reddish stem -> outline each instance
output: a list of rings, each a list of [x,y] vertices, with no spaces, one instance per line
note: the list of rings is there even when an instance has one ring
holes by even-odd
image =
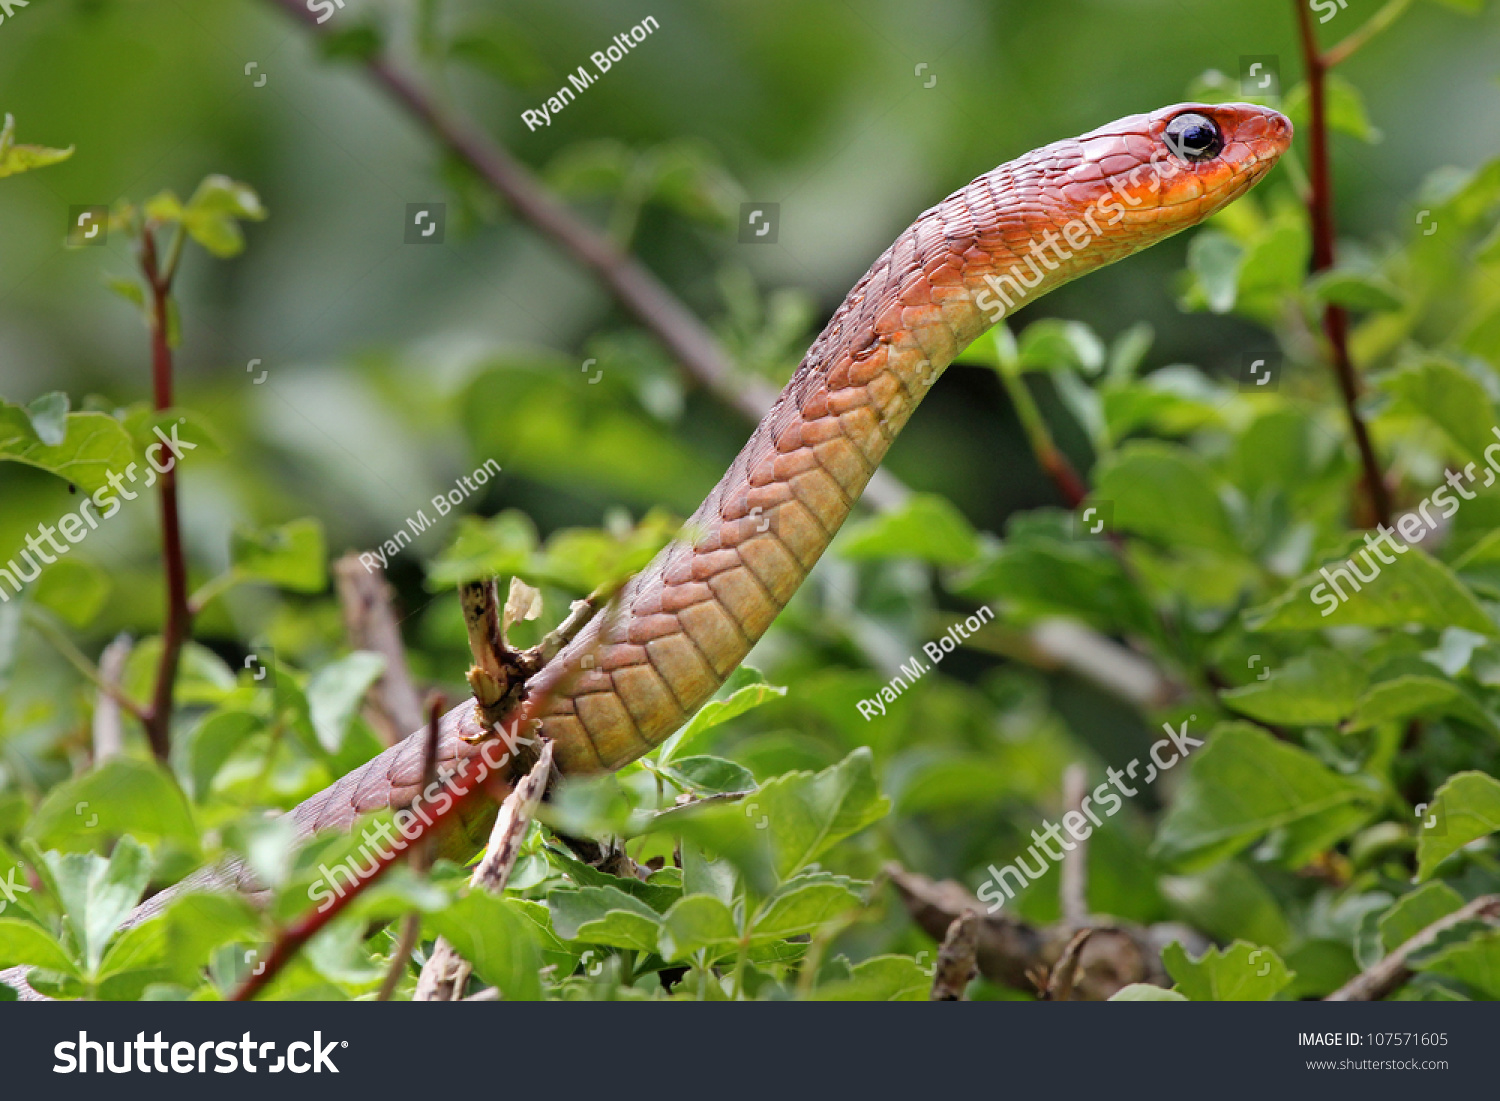
[[[170,723],[174,688],[182,651],[191,630],[191,613],[188,596],[186,566],[181,537],[174,454],[169,456],[169,469],[158,475],[163,557],[167,591],[167,603],[161,653],[152,701],[146,715],[145,729],[154,755],[165,763],[170,753]],[[153,230],[148,227],[142,233],[141,263],[151,295],[151,330],[154,406],[159,412],[173,405],[173,360],[169,337],[169,307],[172,273],[161,270]]]
[[[1299,23],[1300,41],[1309,90],[1310,124],[1310,193],[1308,203],[1312,227],[1312,272],[1330,269],[1335,261],[1335,230],[1326,109],[1326,77],[1330,64],[1319,51],[1308,5],[1304,0],[1293,0]],[[1348,318],[1343,308],[1330,304],[1324,308],[1322,324],[1331,349],[1334,369],[1364,473],[1364,480],[1376,523],[1389,524],[1391,517],[1391,504],[1388,489],[1365,422],[1358,411],[1359,382],[1348,348]]]
[[[308,941],[344,911],[352,902],[404,856],[406,849],[393,847],[387,852],[378,850],[371,856],[372,866],[367,872],[356,869],[357,879],[347,891],[337,892],[334,902],[325,909],[310,911],[282,930],[264,961],[234,994],[232,1001],[250,1001],[265,987]],[[489,771],[481,752],[480,762],[470,779],[464,776],[468,759],[446,778],[452,798],[444,812],[432,814],[430,823],[420,817],[407,824],[419,830],[414,837],[403,832],[409,847],[418,852],[449,823],[460,820],[476,803],[487,797],[499,804],[509,792],[501,789],[506,778],[502,773]],[[540,713],[550,693],[521,705],[512,730],[517,733],[529,729],[534,717]],[[503,728],[511,717],[509,713],[499,726]]]

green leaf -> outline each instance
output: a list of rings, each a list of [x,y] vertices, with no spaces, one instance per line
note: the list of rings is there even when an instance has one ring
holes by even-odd
[[[701,794],[748,793],[755,790],[756,785],[753,774],[749,770],[734,762],[714,756],[693,756],[682,758],[671,765],[661,766],[660,772],[684,790]]]
[[[1191,876],[1163,876],[1160,881],[1161,894],[1172,903],[1173,914],[1220,943],[1243,939],[1281,949],[1290,938],[1290,927],[1276,897],[1243,862],[1227,859]]]
[[[1430,356],[1387,377],[1382,383],[1383,387],[1441,428],[1464,456],[1476,460],[1482,460],[1485,449],[1500,442],[1500,435],[1493,427],[1500,422],[1485,388],[1477,379],[1449,360]]]
[[[1268,948],[1257,947],[1245,941],[1236,941],[1225,949],[1211,948],[1198,960],[1191,959],[1180,942],[1174,942],[1162,951],[1162,963],[1175,982],[1175,989],[1192,1001],[1269,1001],[1291,982],[1293,976],[1277,953]]]
[[[933,977],[909,956],[885,955],[866,960],[852,968],[848,978],[821,985],[813,992],[812,999],[819,1001],[927,1001]]]
[[[1460,943],[1447,947],[1428,958],[1415,963],[1416,969],[1426,973],[1444,976],[1458,981],[1484,999],[1490,1001],[1500,1000],[1500,931],[1489,930]]]
[[[472,964],[476,975],[487,984],[497,987],[506,1001],[529,1001],[542,999],[541,975],[542,959],[535,925],[510,904],[510,900],[480,890],[459,897],[449,908],[424,916],[424,926],[433,934],[443,935],[465,960]]]
[[[728,954],[737,947],[740,934],[729,906],[713,895],[700,894],[683,897],[662,917],[659,935],[659,953],[667,962],[682,960],[701,950],[708,952],[710,961]]]
[[[60,943],[40,926],[21,919],[0,917],[0,969],[21,965],[28,965],[77,977],[79,973],[77,966]]]
[[[1180,1002],[1189,1000],[1186,996],[1174,990],[1167,989],[1147,983],[1131,983],[1116,992],[1108,1000],[1114,1002],[1118,1001],[1123,1002],[1147,1001],[1156,1002]]]
[[[1114,502],[1114,529],[1136,533],[1171,546],[1195,547],[1236,554],[1241,552],[1241,543],[1215,487],[1211,472],[1199,457],[1182,446],[1152,441],[1131,441],[1100,465],[1093,499]]]
[[[1418,832],[1418,881],[1429,880],[1442,862],[1469,843],[1500,829],[1500,781],[1481,772],[1469,771],[1452,775],[1436,793]]]
[[[709,730],[719,726],[771,700],[786,696],[787,688],[766,683],[759,672],[752,667],[743,665],[734,672],[715,698],[706,703],[683,728],[665,742],[657,755],[661,767],[675,761],[684,750]]]
[[[979,538],[965,517],[944,497],[918,493],[912,495],[899,507],[852,525],[839,543],[839,554],[854,561],[892,557],[911,557],[937,565],[959,565],[972,561],[979,552]]]
[[[1369,143],[1378,143],[1383,136],[1369,121],[1362,95],[1355,86],[1335,75],[1329,75],[1325,83],[1325,108],[1326,124],[1330,130],[1343,133]],[[1309,93],[1306,83],[1293,87],[1285,96],[1282,110],[1292,121],[1296,129],[1301,130],[1309,124]]]
[[[43,167],[68,159],[74,152],[73,146],[63,149],[58,149],[32,145],[19,145],[15,143],[15,120],[8,112],[0,129],[0,178]]]
[[[488,520],[468,516],[461,518],[453,543],[429,565],[427,584],[430,590],[447,589],[462,583],[490,576],[514,576],[525,571],[538,542],[536,530],[530,518],[517,511],[507,510]]]
[[[1237,297],[1240,268],[1244,257],[1244,248],[1225,233],[1214,230],[1206,230],[1194,235],[1188,250],[1188,269],[1196,278],[1211,312],[1226,314],[1233,308]]]
[[[1018,347],[1019,369],[1024,370],[1051,370],[1063,368],[1079,369],[1090,375],[1097,374],[1105,363],[1105,347],[1090,327],[1079,321],[1048,318],[1031,323],[1021,334]]]
[[[85,977],[98,978],[107,944],[140,899],[150,879],[151,858],[147,849],[131,837],[125,835],[119,839],[108,861],[94,853],[66,853],[49,852],[37,854],[38,868],[62,909],[64,923],[77,950]]]
[[[43,801],[27,826],[27,835],[44,847],[80,850],[100,850],[111,838],[128,834],[135,838],[173,841],[189,853],[197,853],[200,838],[187,801],[170,775],[155,763],[117,757],[87,773],[55,786]]]
[[[123,478],[135,459],[135,451],[129,435],[120,423],[106,414],[94,412],[69,413],[66,418],[66,431],[60,444],[50,445],[43,442],[31,427],[30,414],[21,407],[0,401],[0,461],[15,461],[34,466],[76,484],[86,494],[107,487],[109,473],[114,472]]]
[[[1381,942],[1387,952],[1393,951],[1413,936],[1441,918],[1461,908],[1464,904],[1464,898],[1450,886],[1440,881],[1432,881],[1405,895],[1390,907],[1377,921]]]
[[[239,710],[211,711],[187,736],[185,753],[187,764],[185,769],[194,799],[201,804],[208,798],[218,772],[233,753],[248,739],[263,728],[264,720],[250,712]]]
[[[266,214],[256,193],[249,186],[218,175],[212,175],[204,179],[186,206],[180,210],[182,226],[195,241],[217,258],[231,258],[244,249],[244,237],[239,225],[240,220],[264,220]]]
[[[585,887],[580,889],[552,891],[547,900],[556,934],[568,940],[577,940],[646,952],[656,951],[662,917],[642,901],[613,887]]]
[[[1322,304],[1340,306],[1354,311],[1369,312],[1386,312],[1401,309],[1405,303],[1401,294],[1389,281],[1378,275],[1346,270],[1331,270],[1318,275],[1309,284],[1308,290],[1314,300]]]
[[[66,420],[70,407],[69,395],[60,391],[54,391],[36,398],[25,407],[34,431],[43,444],[50,447],[56,447],[62,444],[66,435]]]
[[[1179,866],[1204,865],[1240,851],[1271,830],[1286,830],[1282,863],[1296,867],[1357,827],[1367,818],[1375,796],[1359,782],[1332,772],[1305,750],[1276,740],[1266,730],[1243,723],[1226,723],[1215,728],[1204,747],[1190,758],[1187,776],[1159,830],[1154,851],[1164,859]]]
[[[890,801],[878,791],[869,748],[860,748],[837,764],[818,773],[792,772],[772,779],[740,804],[691,807],[658,816],[652,829],[673,829],[703,845],[706,849],[734,862],[761,894],[768,894],[837,843],[882,818],[889,811]]]
[[[761,905],[751,924],[752,944],[765,943],[811,933],[828,922],[863,903],[849,878],[818,873],[796,877],[787,883]]]
[[[1367,682],[1367,673],[1359,661],[1338,651],[1317,649],[1309,651],[1290,661],[1267,678],[1243,687],[1221,692],[1220,699],[1232,710],[1267,723],[1303,726],[1338,723],[1353,710]]]
[[[1356,565],[1361,575],[1369,577],[1373,566],[1379,566],[1379,575],[1366,584],[1351,579],[1351,567],[1341,558],[1322,566],[1337,583],[1336,590],[1321,571],[1304,576],[1279,598],[1245,613],[1245,625],[1252,630],[1315,630],[1344,626],[1383,627],[1426,626],[1438,629],[1459,627],[1489,636],[1496,634],[1496,627],[1472,593],[1448,567],[1417,547],[1407,544],[1407,552],[1397,554],[1393,563],[1381,564],[1372,550],[1359,553]],[[1347,599],[1340,603],[1336,592],[1343,592]]]
[[[1387,722],[1401,722],[1416,716],[1450,715],[1495,734],[1500,734],[1500,727],[1476,699],[1455,682],[1435,675],[1405,674],[1376,684],[1361,698],[1343,728],[1347,732],[1356,732]]]
[[[202,970],[208,963],[213,952],[223,945],[235,942],[255,943],[260,929],[259,917],[241,895],[233,894],[191,892],[174,898],[159,922],[167,928],[165,965],[177,981],[185,985],[196,985]]]
[[[655,913],[665,912],[684,893],[681,889],[658,882],[649,882],[634,878],[616,876],[581,861],[560,845],[548,843],[546,847],[547,857],[569,878],[580,887],[608,887],[630,895],[644,903]]]
[[[308,682],[306,692],[311,720],[319,742],[329,753],[338,753],[366,694],[384,672],[386,663],[382,655],[367,651],[356,651],[321,668]]]
[[[326,551],[321,523],[313,518],[304,518],[262,531],[237,529],[231,539],[231,561],[237,576],[244,580],[263,582],[296,592],[319,593],[326,587]]]

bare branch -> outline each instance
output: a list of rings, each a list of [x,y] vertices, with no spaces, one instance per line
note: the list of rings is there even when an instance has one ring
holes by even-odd
[[[536,763],[517,785],[500,809],[484,856],[470,877],[470,887],[496,894],[503,893],[517,858],[522,841],[551,775],[553,749],[549,741],[544,746]],[[445,939],[439,937],[432,955],[424,965],[413,1001],[452,1001],[462,999],[472,968]]]
[[[1074,926],[1084,926],[1089,916],[1087,897],[1087,840],[1075,838],[1072,850],[1065,849],[1060,868],[1060,899],[1063,921]],[[1064,804],[1067,810],[1082,815],[1084,800],[1088,792],[1086,766],[1076,762],[1065,770],[1062,783]]]
[[[1369,1001],[1380,1000],[1403,984],[1413,974],[1408,962],[1412,956],[1432,945],[1442,934],[1467,921],[1481,920],[1494,924],[1500,919],[1500,894],[1480,897],[1422,929],[1382,959],[1323,1000],[1330,1001]]]

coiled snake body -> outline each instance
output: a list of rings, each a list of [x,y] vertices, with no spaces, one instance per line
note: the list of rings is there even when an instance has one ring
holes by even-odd
[[[660,744],[718,689],[793,596],[850,511],[889,447],[940,373],[968,344],[1004,315],[1060,284],[1193,226],[1241,195],[1265,174],[1291,142],[1291,126],[1284,116],[1256,105],[1181,105],[1122,119],[1093,132],[1038,149],[985,174],[921,215],[873,265],[839,307],[772,408],[687,526],[694,541],[671,543],[623,592],[618,616],[596,618],[528,687],[552,693],[541,722],[565,774],[617,769]],[[348,825],[360,812],[407,805],[419,789],[423,736],[418,732],[295,809],[296,821],[306,830]],[[438,763],[445,768],[475,751],[470,741],[480,733],[469,703],[444,717]]]

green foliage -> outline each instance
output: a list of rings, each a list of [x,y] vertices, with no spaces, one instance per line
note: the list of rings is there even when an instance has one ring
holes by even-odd
[[[857,511],[746,667],[660,748],[616,775],[561,782],[527,833],[505,894],[476,891],[447,859],[420,875],[402,863],[275,978],[271,998],[372,998],[393,961],[405,916],[421,916],[417,964],[445,937],[505,999],[925,1000],[931,945],[880,878],[887,860],[975,888],[1059,814],[1061,774],[1072,763],[1135,787],[1090,839],[1089,908],[1142,926],[1181,921],[1215,944],[1196,960],[1177,942],[1161,955],[1173,987],[1126,986],[1115,1001],[1320,998],[1478,896],[1500,891],[1500,490],[1487,457],[1500,442],[1500,159],[1431,171],[1378,233],[1340,212],[1338,266],[1310,274],[1306,85],[1285,91],[1299,141],[1283,169],[1184,239],[1057,293],[969,347],[924,409],[889,458],[913,493],[897,509]],[[672,538],[733,457],[747,425],[682,373],[672,351],[524,233],[472,168],[449,157],[429,182],[451,211],[445,249],[396,251],[392,211],[324,183],[347,169],[277,116],[206,115],[200,145],[232,136],[250,186],[221,175],[110,207],[110,248],[67,253],[157,326],[157,285],[118,270],[151,237],[167,284],[166,344],[184,349],[180,408],[145,403],[148,345],[98,340],[107,306],[50,273],[62,243],[33,232],[37,183],[108,198],[162,139],[161,116],[123,94],[106,125],[64,126],[87,156],[0,188],[21,385],[0,407],[0,568],[96,493],[121,507],[18,590],[0,580],[0,873],[28,886],[0,907],[0,966],[29,965],[36,988],[62,997],[219,999],[245,981],[269,943],[392,816],[374,815],[354,835],[298,839],[282,814],[382,751],[373,698],[387,659],[349,644],[329,560],[347,549],[380,548],[414,679],[461,700],[469,654],[452,587],[491,574],[536,588],[510,641],[534,645],[586,594],[613,592]],[[832,277],[880,254],[910,172],[839,177],[826,137],[880,87],[819,38],[820,16],[783,3],[804,37],[734,35],[733,79],[694,107],[735,141],[683,140],[681,108],[644,79],[659,40],[539,134],[490,118],[557,200],[644,264],[705,319],[743,377],[784,382],[831,304]],[[588,18],[528,24],[429,4],[409,26],[378,13],[323,37],[323,54],[355,64],[382,51],[472,70],[532,104],[600,38]],[[145,455],[160,428],[199,446],[179,475],[195,638],[182,652],[165,763],[151,760],[140,727],[163,655],[160,522]],[[921,190],[1061,134],[1085,55],[1054,73],[1026,67],[1030,110],[973,144],[979,101],[956,98],[920,144]],[[1339,204],[1368,217],[1371,182],[1441,146],[1338,77],[1327,87]],[[1415,956],[1400,998],[1500,998],[1500,936],[1472,921]],[[1407,550],[1377,555],[1362,466],[1319,322],[1329,305],[1346,311],[1364,418]],[[265,898],[187,891],[142,925],[122,924],[139,897],[229,856],[244,860]],[[121,633],[124,752],[93,764],[89,734],[111,715],[90,661]],[[783,249],[733,251],[738,207],[748,196],[791,192]],[[1141,96],[1181,99],[1185,60],[1151,29]],[[9,114],[0,133],[0,178],[58,163],[73,151],[16,144]],[[1427,30],[1381,44],[1455,64],[1431,4],[1406,15]],[[1060,916],[1054,875],[1008,902],[1016,919],[1046,926]],[[914,678],[906,663],[982,607],[986,625]],[[352,148],[411,154],[376,121],[347,115]],[[1099,7],[1109,59],[1127,53],[1137,16]],[[1163,724],[1203,744],[1168,767],[1152,751]],[[449,509],[454,478],[492,459],[504,470]],[[1050,475],[1067,460],[1089,495],[1070,515]],[[259,192],[300,208],[276,233],[246,233],[266,214]],[[1209,72],[1187,94],[1217,101],[1243,98],[1234,78]],[[1283,35],[1287,13],[1254,13],[1247,29]],[[1335,599],[1329,576],[1352,561],[1362,580]],[[1274,387],[1244,378],[1254,361],[1277,368]],[[1038,8],[1038,27],[1068,32],[1067,15]],[[816,253],[834,268],[777,268]],[[260,147],[262,131],[306,152]],[[233,104],[238,82],[202,99]],[[384,280],[400,269],[401,312]]]

